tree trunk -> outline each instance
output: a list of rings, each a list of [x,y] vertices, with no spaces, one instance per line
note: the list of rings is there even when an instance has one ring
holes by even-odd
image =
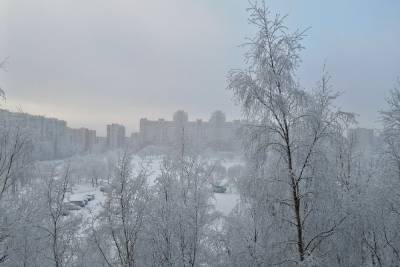
[[[287,147],[288,165],[289,177],[290,175],[292,190],[292,195],[294,207],[295,218],[295,222],[297,233],[297,241],[298,251],[300,259],[300,261],[304,261],[304,249],[303,230],[303,226],[301,220],[301,203],[299,189],[299,185],[294,173],[293,168],[292,155],[291,150],[289,144],[290,144],[288,139],[287,142]]]

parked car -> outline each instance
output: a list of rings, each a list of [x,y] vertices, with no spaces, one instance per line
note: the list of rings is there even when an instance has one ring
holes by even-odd
[[[80,207],[85,207],[87,203],[87,201],[85,200],[73,200],[69,202]]]
[[[71,211],[74,210],[80,210],[80,206],[77,206],[77,205],[70,202],[65,203],[63,205],[64,209]]]
[[[107,186],[102,186],[100,187],[100,191],[104,193],[110,193],[112,191],[112,187],[109,185],[105,185]]]
[[[63,208],[62,212],[62,216],[69,216],[70,215],[70,211],[68,210],[64,210]]]
[[[62,210],[62,216],[69,216],[71,212],[71,211],[76,210],[80,210],[80,207],[69,202],[65,202],[67,203],[63,203]]]
[[[213,185],[213,192],[216,193],[225,193],[227,190],[227,188],[223,186],[219,185]]]
[[[87,194],[86,197],[87,200],[90,201],[94,200],[95,199],[95,195],[93,194]]]

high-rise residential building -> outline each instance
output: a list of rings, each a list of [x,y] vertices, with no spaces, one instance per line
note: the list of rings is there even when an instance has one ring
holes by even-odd
[[[0,109],[0,127],[6,126],[18,129],[28,136],[33,145],[33,154],[40,159],[60,158],[72,155],[75,153],[86,152],[91,152],[96,141],[96,132],[85,128],[75,129],[69,128],[66,121],[53,118],[49,118],[42,116],[35,115],[19,112],[11,112],[7,110]]]
[[[348,138],[352,143],[355,148],[360,150],[367,151],[373,148],[377,141],[377,139],[373,129],[361,128],[356,128],[354,129],[349,129],[347,133]]]
[[[238,134],[238,131],[241,125],[240,121],[234,121],[230,122],[226,121],[225,115],[222,111],[217,111],[213,113],[209,121],[205,121],[198,119],[194,121],[190,121],[187,113],[181,110],[174,113],[172,121],[167,121],[164,119],[160,119],[153,121],[144,118],[140,120],[139,138],[142,146],[151,145],[179,145],[184,141],[185,143],[199,147],[210,147],[219,150],[231,149],[236,148],[240,145]]]
[[[125,128],[123,125],[112,123],[114,124],[107,125],[107,147],[110,149],[114,149],[123,147],[125,145],[126,137],[125,132]]]
[[[75,150],[78,152],[92,152],[94,148],[96,141],[96,131],[85,128],[81,128],[77,129],[70,129],[71,137],[71,143],[75,146]]]

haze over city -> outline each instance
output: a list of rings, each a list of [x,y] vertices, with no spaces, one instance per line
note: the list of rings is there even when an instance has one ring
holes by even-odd
[[[63,1],[41,0],[35,1],[7,0],[0,3],[0,57],[8,57],[8,71],[0,73],[1,83],[7,90],[7,108],[64,119],[73,127],[89,127],[97,130],[99,134],[105,135],[105,125],[113,122],[124,123],[129,132],[138,130],[139,119],[145,117],[152,119],[162,118],[170,119],[174,111],[181,109],[187,110],[192,119],[209,118],[213,110],[222,109],[230,119],[240,118],[240,109],[233,104],[230,92],[226,90],[226,76],[230,69],[243,66],[243,47],[238,47],[252,34],[253,28],[247,24],[247,1],[160,1]],[[303,63],[297,75],[303,86],[312,87],[318,79],[318,75],[325,61],[331,74],[335,89],[345,94],[337,103],[345,109],[358,113],[361,126],[378,128],[376,112],[384,108],[387,91],[393,88],[400,62],[400,51],[398,47],[400,36],[398,12],[400,5],[399,1],[336,1],[328,3],[314,0],[306,2],[272,0],[267,3],[277,13],[289,15],[287,22],[289,27],[303,29],[310,27],[303,43],[307,49],[302,52]]]

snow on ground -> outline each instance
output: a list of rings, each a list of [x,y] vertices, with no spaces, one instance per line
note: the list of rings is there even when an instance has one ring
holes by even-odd
[[[149,170],[149,185],[151,186],[155,185],[156,178],[161,174],[160,167],[163,160],[163,156],[148,156],[144,158],[140,157],[136,155],[132,159],[133,169],[136,174],[143,168]],[[214,194],[214,199],[213,203],[215,206],[216,210],[220,212],[225,215],[228,215],[238,202],[239,198],[239,195],[234,193],[226,193],[218,194]],[[219,160],[223,166],[228,169],[229,167],[237,165],[244,165],[243,160],[239,157],[235,157],[231,159],[212,158],[207,161],[211,164]]]
[[[233,209],[238,202],[239,200],[239,196],[238,194],[230,193],[215,193],[214,196],[214,200],[213,204],[215,205],[215,209],[220,212],[224,215],[228,215]]]
[[[133,174],[137,174],[143,169],[147,170],[149,186],[154,186],[157,178],[161,173],[161,172],[160,168],[163,160],[163,156],[148,156],[144,158],[143,158],[136,155],[132,158]]]
[[[71,213],[77,216],[81,216],[84,222],[91,218],[96,216],[100,213],[102,209],[102,205],[104,204],[106,198],[103,192],[100,191],[100,187],[93,187],[88,184],[82,184],[74,186],[71,193],[67,195],[67,201],[81,201],[85,199],[89,195],[94,195],[94,199],[90,201],[83,207],[75,211],[71,211]]]
[[[88,202],[86,206],[76,211],[71,211],[71,214],[82,217],[83,222],[89,220],[100,213],[102,209],[102,205],[104,204],[106,197],[104,193],[100,191],[100,187],[93,187],[89,184],[80,184],[74,186],[72,191],[73,192],[67,195],[67,202],[76,200],[80,201],[85,199],[89,195],[94,195],[94,199]],[[160,168],[163,158],[162,156],[152,156],[142,157],[135,155],[132,159],[133,173],[137,174],[144,169],[148,171],[149,179],[149,186],[154,186],[156,179],[160,174]],[[228,215],[239,201],[239,195],[235,193],[215,193],[212,203],[215,207],[216,211],[220,212],[224,215]],[[229,159],[209,159],[208,161],[212,163],[219,160],[223,166],[228,169],[230,167],[236,165],[243,165],[243,161],[239,158],[235,158]]]
[[[239,158],[235,158],[231,160],[226,160],[226,159],[221,161],[221,165],[225,167],[227,170],[231,167],[239,165],[242,166],[244,166],[244,162],[243,159]]]

